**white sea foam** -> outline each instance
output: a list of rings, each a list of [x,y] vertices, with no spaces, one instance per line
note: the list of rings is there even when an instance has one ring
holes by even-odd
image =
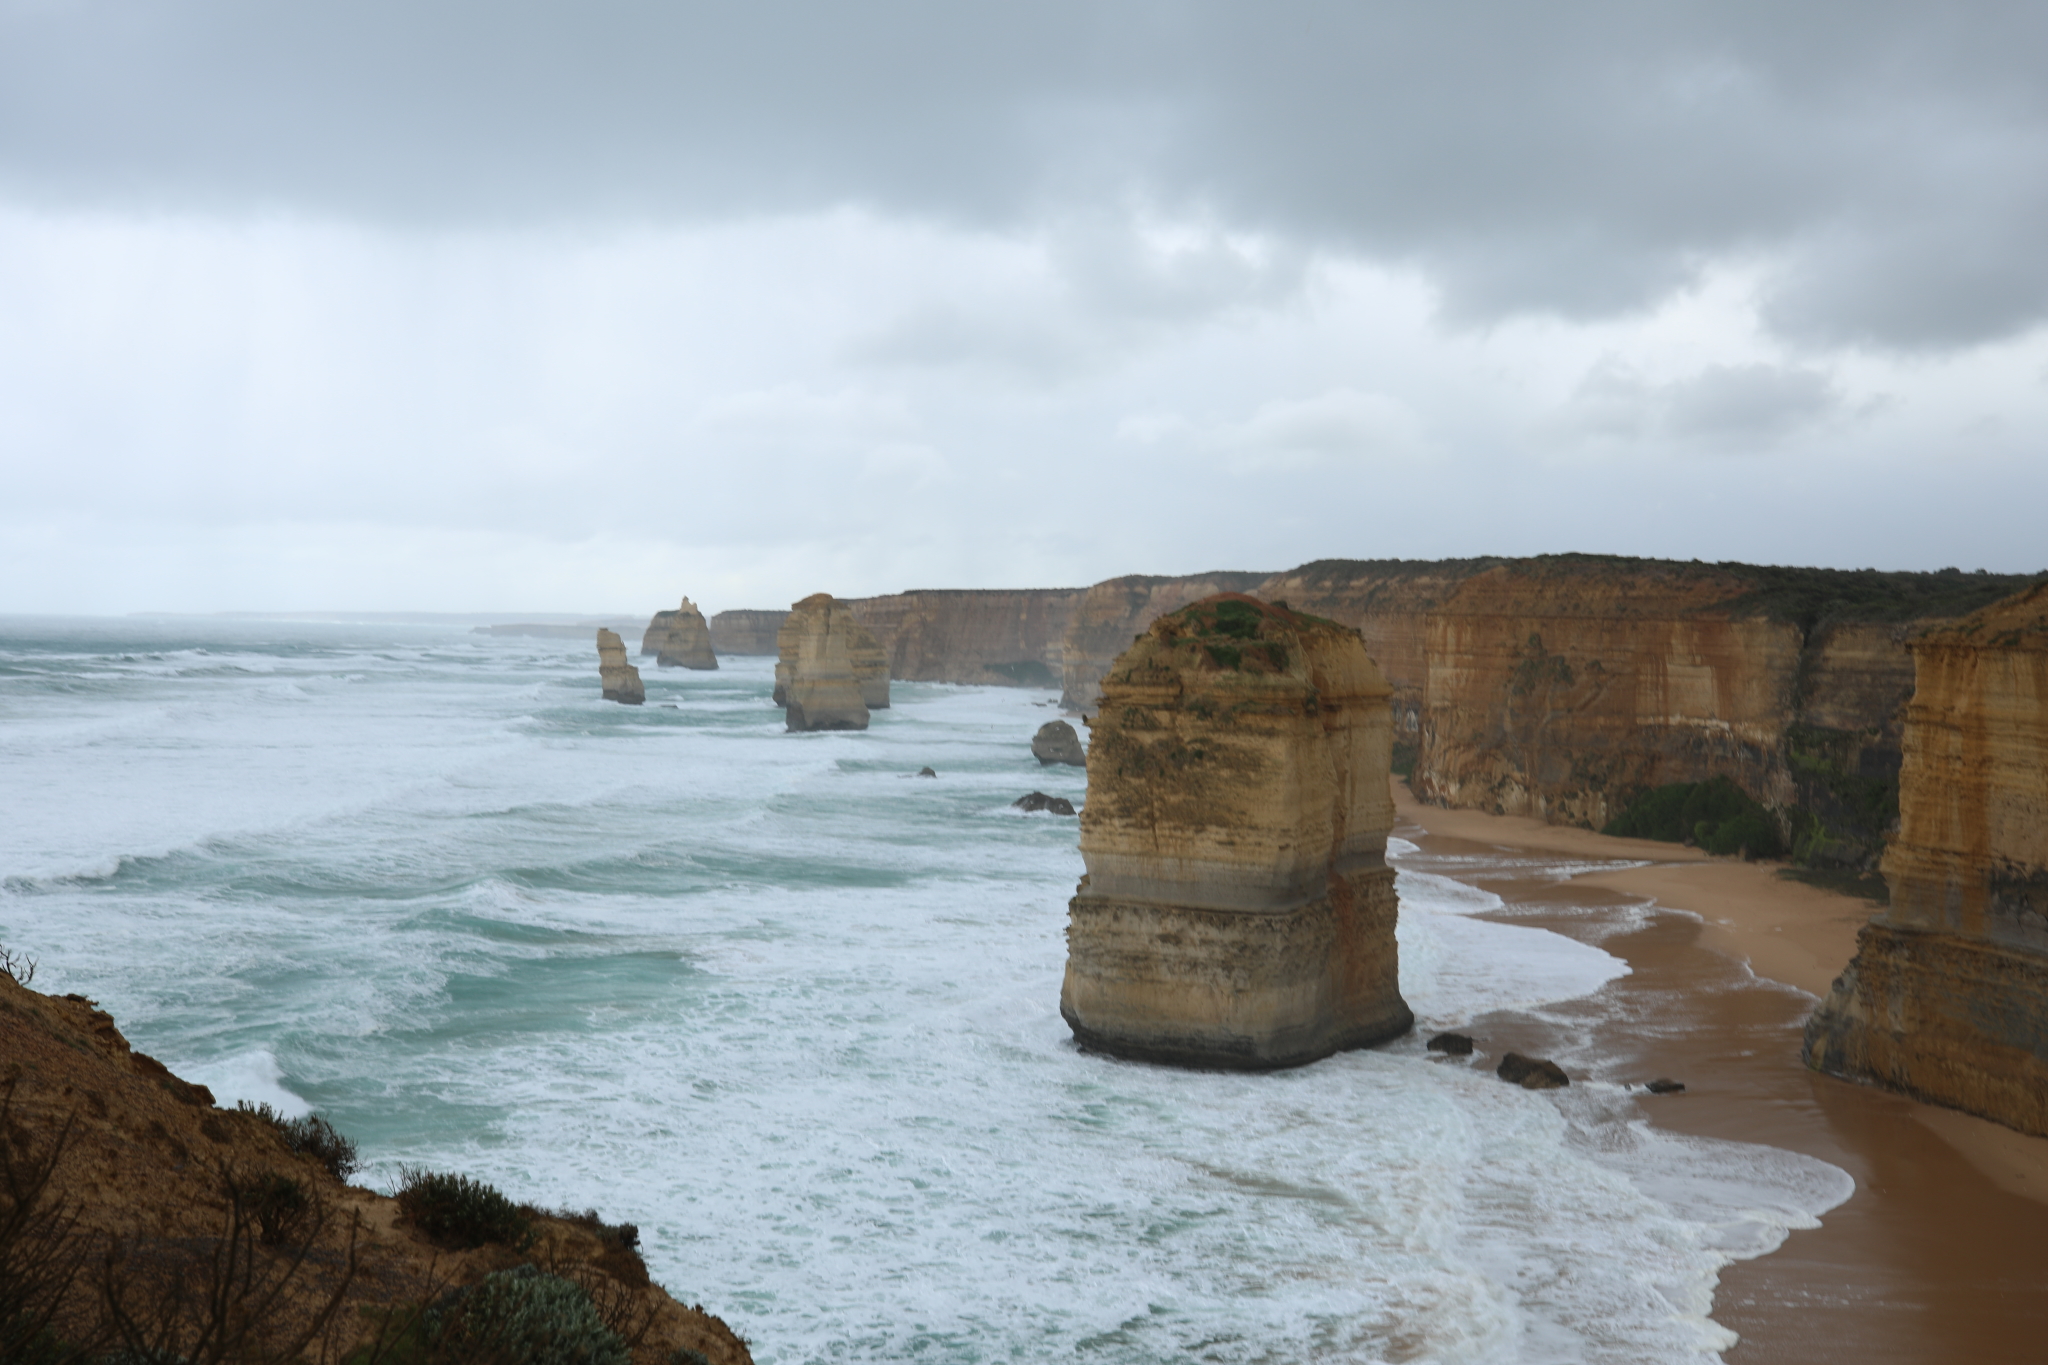
[[[220,1107],[233,1108],[239,1103],[266,1104],[285,1117],[300,1117],[311,1112],[312,1106],[285,1086],[283,1072],[275,1056],[266,1050],[254,1049],[246,1052],[209,1061],[186,1064],[180,1069],[185,1078],[208,1086]]]
[[[162,640],[179,665],[79,695],[36,648],[0,646],[0,744],[26,764],[0,827],[0,938],[41,956],[49,984],[100,998],[140,1045],[227,1097],[310,1103],[358,1139],[379,1181],[408,1161],[467,1170],[537,1202],[595,1207],[642,1225],[657,1276],[732,1320],[767,1362],[874,1359],[1696,1361],[1730,1340],[1706,1315],[1716,1270],[1730,1255],[1755,1254],[1845,1196],[1842,1173],[1793,1153],[1651,1133],[1619,1088],[1592,1083],[1538,1095],[1424,1055],[1419,1037],[1275,1076],[1212,1075],[1135,1065],[1078,1052],[1057,1012],[1066,901],[1081,870],[1072,820],[999,818],[1029,789],[1082,799],[1082,771],[1041,768],[1027,752],[1044,693],[905,685],[867,734],[784,736],[761,658],[686,677],[650,671],[648,708],[602,704],[587,649],[397,633],[375,644],[309,629],[248,668],[249,643]],[[1600,948],[1497,917],[1507,906],[1395,844],[1401,871],[1403,989],[1427,1026],[1587,997],[1626,969]],[[150,742],[34,738],[53,710],[84,725],[136,706],[162,713]],[[247,705],[282,680],[306,695],[292,706]],[[107,869],[98,881],[23,877],[34,868]]]

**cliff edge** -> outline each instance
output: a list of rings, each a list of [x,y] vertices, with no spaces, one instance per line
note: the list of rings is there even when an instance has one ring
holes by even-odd
[[[1891,902],[1859,935],[1857,954],[1807,1024],[1805,1043],[1807,1065],[1828,1074],[1874,1083],[2048,1137],[2048,584],[2043,584],[1911,642],[1917,678],[1905,725],[1899,832],[1882,859]]]

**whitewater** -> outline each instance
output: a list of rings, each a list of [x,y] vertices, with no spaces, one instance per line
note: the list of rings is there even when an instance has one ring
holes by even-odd
[[[730,1321],[761,1361],[1676,1362],[1714,1361],[1735,1339],[1709,1317],[1716,1273],[1730,1258],[1763,1254],[1850,1194],[1844,1172],[1788,1151],[1659,1133],[1619,1082],[1528,1093],[1422,1047],[1436,1029],[1591,999],[1628,968],[1598,944],[1629,912],[1588,908],[1581,936],[1520,925],[1475,873],[1568,877],[1562,860],[1433,858],[1396,839],[1403,991],[1419,1018],[1410,1038],[1276,1075],[1193,1074],[1079,1052],[1057,1011],[1067,899],[1082,871],[1074,819],[1015,813],[1009,802],[1035,788],[1083,802],[1083,772],[1037,765],[1027,742],[1057,710],[1050,692],[899,683],[866,733],[788,735],[770,702],[771,660],[729,657],[713,674],[644,668],[648,706],[601,702],[591,645],[416,627],[0,617],[0,943],[40,959],[36,987],[98,999],[134,1043],[220,1096],[324,1113],[362,1145],[366,1183],[389,1190],[403,1163],[464,1171],[540,1206],[588,1207],[640,1227],[654,1277]]]

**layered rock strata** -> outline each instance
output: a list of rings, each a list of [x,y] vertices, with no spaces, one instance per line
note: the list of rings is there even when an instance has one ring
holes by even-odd
[[[1073,614],[1086,589],[920,590],[848,601],[856,617],[874,633],[887,658],[890,677],[900,680],[1051,688],[1060,686],[1064,640]]]
[[[734,609],[721,612],[710,618],[709,627],[712,649],[719,656],[758,655],[777,655],[779,630],[787,615],[787,610]]]
[[[643,633],[639,654],[641,657],[658,656],[668,637],[670,628],[676,613],[669,610],[655,612]]]
[[[696,670],[716,670],[718,666],[706,621],[701,611],[685,596],[676,610],[657,614],[656,622],[666,618],[666,628],[657,639],[651,624],[648,638],[656,643],[657,667],[678,667]],[[643,642],[642,654],[648,652]]]
[[[1062,708],[1090,715],[1096,710],[1101,680],[1109,668],[1156,619],[1202,598],[1225,592],[1252,592],[1266,575],[1255,573],[1223,571],[1183,577],[1132,575],[1107,580],[1085,589],[1073,606],[1061,648]]]
[[[1061,764],[1086,768],[1086,753],[1078,734],[1068,722],[1056,720],[1046,723],[1035,734],[1031,743],[1032,754],[1043,765]]]
[[[1106,672],[1093,733],[1080,845],[1088,871],[1071,903],[1062,1013],[1083,1045],[1129,1057],[1210,1068],[1267,1069],[1297,1065],[1405,1032],[1413,1017],[1399,993],[1393,877],[1384,853],[1394,814],[1389,791],[1390,689],[1354,631],[1234,593],[1205,599],[1159,619]]]
[[[638,669],[628,662],[624,643],[618,633],[602,628],[597,630],[596,639],[603,699],[637,706],[645,702],[645,690]]]
[[[872,638],[852,617],[845,604],[822,592],[794,604],[779,631],[780,655],[776,668],[776,702],[787,708],[787,727],[790,731],[863,730],[869,726],[870,712],[861,678],[855,673],[855,651],[872,648]]]
[[[1891,902],[1860,934],[1856,956],[1807,1024],[1806,1061],[1817,1071],[1885,1086],[2048,1137],[2048,585],[2042,585],[1913,641],[1916,683],[1906,720],[1900,787],[1900,828],[1882,860]]]

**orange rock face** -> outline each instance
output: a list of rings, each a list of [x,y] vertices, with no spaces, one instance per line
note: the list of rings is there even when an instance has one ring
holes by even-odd
[[[1393,874],[1383,855],[1394,815],[1388,785],[1391,738],[1387,684],[1353,631],[1229,593],[1164,616],[1108,670],[1093,730],[1081,845],[1088,872],[1070,906],[1069,953],[1061,1011],[1083,1044],[1122,1055],[1195,1066],[1258,1069],[1296,1065],[1402,1033],[1413,1018],[1399,994]]]
[[[775,702],[787,708],[787,728],[792,731],[868,729],[870,717],[861,679],[856,676],[854,660],[857,648],[874,653],[873,638],[853,620],[844,603],[823,592],[794,603],[779,632],[780,655],[776,668]]]
[[[645,703],[645,690],[637,668],[628,662],[623,641],[617,633],[600,627],[596,632],[596,642],[599,659],[602,695],[604,699],[625,704],[637,705]]]
[[[1817,1070],[1888,1086],[2040,1135],[2048,1135],[2048,585],[2039,586],[1912,642],[1918,680],[1907,715],[1900,789],[1900,830],[1883,859],[1892,902],[1861,934],[1857,956],[1807,1025],[1807,1060]]]
[[[719,666],[711,642],[709,629],[702,612],[685,596],[677,610],[658,613],[643,643],[642,654],[648,653],[647,643],[654,643],[658,667],[679,667],[697,670],[715,670]],[[657,635],[657,626],[662,625],[666,627]]]

